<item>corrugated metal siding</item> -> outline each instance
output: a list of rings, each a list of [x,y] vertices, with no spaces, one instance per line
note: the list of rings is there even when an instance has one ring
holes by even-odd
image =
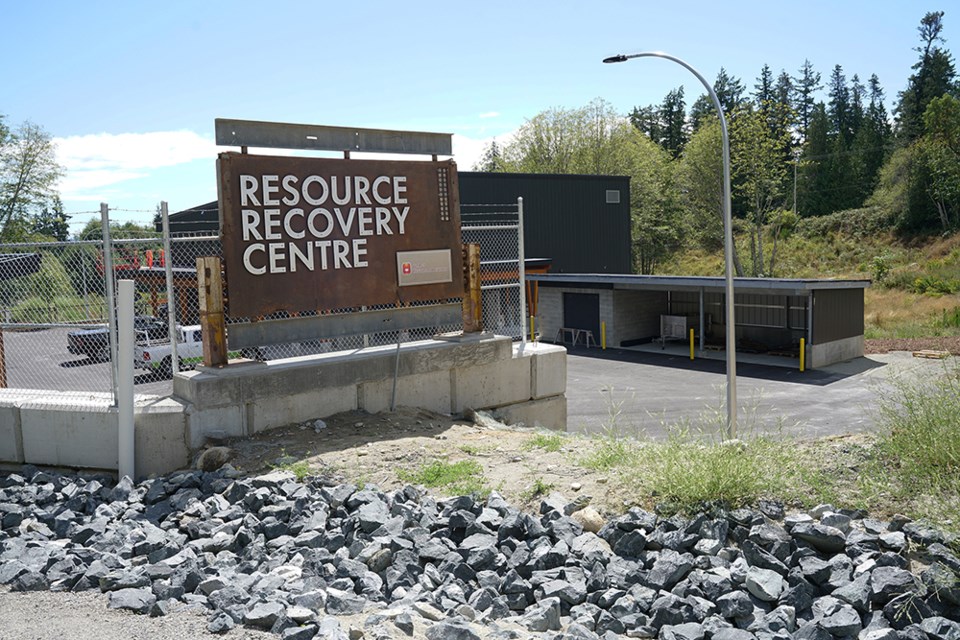
[[[735,294],[735,321],[738,326],[801,330],[806,328],[806,311],[805,298],[800,296],[753,294]],[[670,297],[669,313],[681,315],[694,315],[699,313],[699,292],[671,292]],[[724,294],[713,292],[704,292],[704,312],[710,315],[714,322],[722,324],[725,319]]]
[[[813,344],[821,344],[847,338],[863,335],[864,331],[864,296],[863,289],[842,289],[838,290],[817,290],[813,291],[814,303],[812,337]]]
[[[518,197],[524,198],[525,256],[530,257],[552,257],[551,273],[632,273],[629,178],[616,176],[549,175],[459,172],[460,201],[464,204],[498,204],[515,203]],[[619,204],[607,204],[606,190],[620,191]]]

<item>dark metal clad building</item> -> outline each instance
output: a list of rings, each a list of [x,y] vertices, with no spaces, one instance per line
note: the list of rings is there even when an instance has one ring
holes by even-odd
[[[472,205],[515,205],[518,197],[524,198],[525,256],[552,259],[551,273],[597,273],[626,274],[631,272],[630,177],[614,176],[458,172],[461,203],[466,210]],[[212,202],[169,215],[171,232],[219,232],[218,202]],[[174,265],[181,266],[175,254]]]
[[[521,174],[469,172],[459,173],[460,196],[462,204],[513,204],[519,196],[524,199],[525,252],[527,256],[552,258],[551,273],[631,273],[630,177],[617,176]]]

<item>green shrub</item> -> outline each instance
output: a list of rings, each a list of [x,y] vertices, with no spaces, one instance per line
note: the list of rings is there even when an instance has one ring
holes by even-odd
[[[871,272],[873,281],[878,284],[882,284],[886,278],[890,271],[890,265],[888,256],[884,255],[878,255],[873,257],[871,264]]]
[[[67,295],[61,295],[51,298],[39,296],[32,296],[21,301],[14,305],[11,318],[13,322],[26,323],[80,322],[86,319],[83,300],[77,296]]]
[[[925,295],[937,296],[948,295],[953,293],[960,289],[960,283],[955,280],[946,280],[934,275],[924,275],[919,277],[915,278],[910,288],[915,293]]]

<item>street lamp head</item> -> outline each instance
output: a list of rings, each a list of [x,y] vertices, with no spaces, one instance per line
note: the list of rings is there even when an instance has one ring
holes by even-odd
[[[620,54],[603,59],[603,63],[615,63],[624,62],[628,59],[626,55]]]

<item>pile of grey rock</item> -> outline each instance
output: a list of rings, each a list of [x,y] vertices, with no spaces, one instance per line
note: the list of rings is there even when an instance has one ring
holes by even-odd
[[[902,518],[880,521],[825,505],[803,514],[785,514],[779,504],[666,519],[636,508],[599,526],[580,507],[556,494],[544,499],[538,516],[518,510],[494,492],[482,502],[465,496],[439,500],[412,486],[390,493],[317,479],[299,482],[285,470],[246,479],[223,472],[182,472],[136,484],[125,478],[118,482],[29,470],[0,477],[0,583],[13,590],[100,591],[109,593],[109,606],[157,616],[186,607],[206,614],[210,631],[222,632],[241,624],[274,631],[286,639],[331,638],[391,638],[423,633],[431,640],[523,637],[569,639],[632,637],[688,640],[758,638],[960,639],[960,566],[955,541],[940,532]],[[339,622],[349,615],[364,622],[346,629]]]

